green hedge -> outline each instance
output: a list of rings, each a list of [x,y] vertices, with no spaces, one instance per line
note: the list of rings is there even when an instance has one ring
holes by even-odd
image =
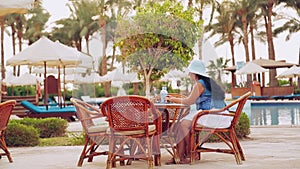
[[[39,144],[39,133],[37,129],[36,129],[32,126],[28,126],[23,124],[12,122],[11,121],[8,125],[5,135],[5,139],[7,146],[12,146],[16,147],[25,146],[35,146]]]
[[[15,120],[11,120],[12,122],[15,121],[15,122],[29,126],[32,126],[38,130],[41,138],[59,137],[65,135],[68,124],[68,123],[66,120],[57,118],[41,118],[43,119],[35,118],[24,118],[22,119]]]
[[[238,138],[243,138],[247,137],[250,133],[250,120],[246,113],[242,112],[241,116],[240,117],[239,121],[236,127],[236,133]]]
[[[35,146],[39,144],[39,138],[61,137],[66,135],[66,130],[68,125],[67,121],[63,119],[53,118],[46,118],[42,119],[32,118],[24,118],[22,119],[12,119],[9,121],[7,129],[5,135],[5,140],[7,145],[10,146]]]

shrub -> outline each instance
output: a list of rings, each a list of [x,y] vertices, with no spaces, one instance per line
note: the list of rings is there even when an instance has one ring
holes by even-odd
[[[65,135],[68,123],[66,120],[57,118],[45,118],[41,119],[35,118],[22,118],[24,119],[14,120],[10,120],[24,125],[31,126],[32,126],[37,129],[41,138],[58,137],[63,136]]]
[[[35,146],[39,144],[39,133],[37,129],[36,129],[32,126],[26,126],[26,125],[14,122],[9,122],[5,135],[5,139],[7,146]]]
[[[250,133],[250,120],[247,115],[246,113],[242,112],[238,123],[236,127],[236,133],[238,138],[243,138],[247,137]]]
[[[37,123],[35,123],[34,127],[38,128],[40,132],[40,137],[43,138],[58,137],[63,136],[65,135],[68,123],[67,121],[63,119],[53,118],[43,118],[45,119],[41,119],[37,120]]]
[[[83,145],[85,143],[86,135],[84,132],[80,132],[82,133],[77,134],[79,133],[75,134],[77,133],[70,133],[71,135],[71,141],[72,145]]]

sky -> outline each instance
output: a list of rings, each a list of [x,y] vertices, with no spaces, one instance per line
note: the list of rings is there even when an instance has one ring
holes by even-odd
[[[274,38],[274,42],[275,50],[276,60],[286,60],[287,62],[294,63],[298,63],[300,43],[300,32],[296,34],[293,34],[290,40],[285,42],[285,38],[286,34],[281,34],[278,38]],[[53,0],[43,0],[43,5],[46,10],[52,15],[50,19],[52,21],[59,20],[57,19],[68,17],[69,15],[69,11],[65,4],[69,1],[67,0],[60,0],[53,3]],[[256,42],[256,49],[257,57],[260,58],[268,58],[267,45],[260,42]],[[230,59],[231,58],[231,54],[229,46],[229,44],[225,44],[223,45],[215,48],[215,50],[218,56],[220,56],[225,57]],[[245,60],[244,55],[244,49],[242,45],[240,45],[235,47],[236,59],[236,61],[243,61]],[[219,39],[215,37],[209,40],[210,43],[213,44]],[[208,17],[203,19],[208,20]],[[202,56],[205,57],[207,56]]]
[[[286,62],[298,64],[300,45],[300,32],[292,35],[290,41],[285,41],[285,34],[280,35],[278,38],[274,38],[274,42],[275,50],[276,60],[286,60]],[[70,2],[67,0],[60,0],[53,2],[53,0],[43,0],[43,7],[49,12],[51,16],[49,20],[48,25],[51,27],[55,21],[63,18],[67,18],[70,14],[69,10],[65,4]],[[211,46],[219,39],[216,37],[212,37],[214,38],[209,39],[209,43],[211,44],[209,48],[204,48],[204,50],[208,49],[209,50],[215,50],[213,51],[208,51],[202,56],[206,59],[212,56],[206,56],[211,54],[216,55],[220,57],[225,57],[229,59],[231,58],[230,46],[227,43],[221,46],[213,48],[215,47]],[[260,42],[256,42],[256,52],[257,58],[263,58],[268,59],[267,45]],[[236,45],[235,47],[236,61],[245,61],[244,47],[241,45]],[[12,58],[12,53],[9,49],[5,52],[8,60],[11,56]],[[205,22],[209,18],[204,18]]]

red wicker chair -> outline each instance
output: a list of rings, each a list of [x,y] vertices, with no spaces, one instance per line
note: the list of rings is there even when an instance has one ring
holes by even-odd
[[[109,121],[110,131],[108,132],[110,135],[110,141],[109,154],[107,162],[107,169],[110,169],[116,161],[121,161],[128,160],[126,164],[130,165],[132,161],[137,159],[142,160],[148,160],[148,168],[153,168],[153,158],[156,166],[160,165],[160,150],[159,145],[161,130],[161,116],[159,112],[155,110],[153,103],[148,99],[144,97],[131,95],[129,96],[119,96],[111,98],[107,100],[101,104],[101,111],[107,115]]]
[[[213,110],[204,110],[199,112],[193,119],[191,131],[190,130],[191,138],[190,144],[191,146],[191,165],[197,157],[200,158],[200,152],[215,152],[233,154],[236,160],[237,164],[241,164],[241,161],[245,161],[245,157],[240,144],[236,135],[235,127],[236,127],[244,106],[248,98],[252,94],[249,92],[242,96],[232,102],[225,107],[221,109]],[[228,117],[232,117],[231,124],[227,127],[223,126],[215,127],[210,127],[198,124],[198,120],[204,116],[205,115],[212,114],[217,116]],[[204,147],[205,142],[211,135],[215,135],[230,148],[227,149],[215,148],[209,147],[211,148]],[[228,109],[230,113],[221,113]]]
[[[94,156],[103,155],[107,155],[108,153],[108,136],[106,133],[107,128],[109,127],[107,121],[105,121],[105,116],[101,113],[100,109],[81,100],[75,98],[71,98],[71,102],[73,103],[76,108],[76,113],[78,118],[81,122],[84,131],[86,136],[84,147],[80,156],[77,166],[82,166],[83,162],[85,158],[88,158],[88,162],[92,162]],[[105,144],[106,144],[107,148],[101,148],[98,146]],[[99,150],[97,149],[101,149],[101,151]]]
[[[13,160],[9,151],[6,144],[5,139],[5,132],[7,128],[7,125],[8,123],[13,109],[16,104],[16,100],[9,100],[2,103],[0,103],[0,147],[4,152],[5,153],[0,153],[0,159],[3,155],[7,156],[8,159],[11,164],[13,161]]]

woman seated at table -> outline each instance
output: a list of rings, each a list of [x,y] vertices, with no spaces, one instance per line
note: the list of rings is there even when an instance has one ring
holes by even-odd
[[[191,127],[193,118],[199,110],[207,110],[215,108],[223,108],[225,105],[224,99],[225,97],[225,93],[223,89],[212,79],[206,74],[205,66],[202,61],[198,60],[193,60],[188,67],[190,79],[195,83],[192,90],[188,97],[184,98],[178,98],[170,96],[166,98],[169,102],[180,103],[190,105],[190,110],[189,114],[182,118],[179,124],[177,129],[178,131],[175,139],[177,144],[176,147],[180,160],[180,164],[186,164],[190,162],[190,138],[189,131]],[[212,127],[222,125],[223,122],[230,123],[230,120],[213,119],[209,117],[204,117],[210,115],[206,115],[198,121],[199,124]],[[175,164],[175,160],[173,158],[166,162],[166,164]]]

